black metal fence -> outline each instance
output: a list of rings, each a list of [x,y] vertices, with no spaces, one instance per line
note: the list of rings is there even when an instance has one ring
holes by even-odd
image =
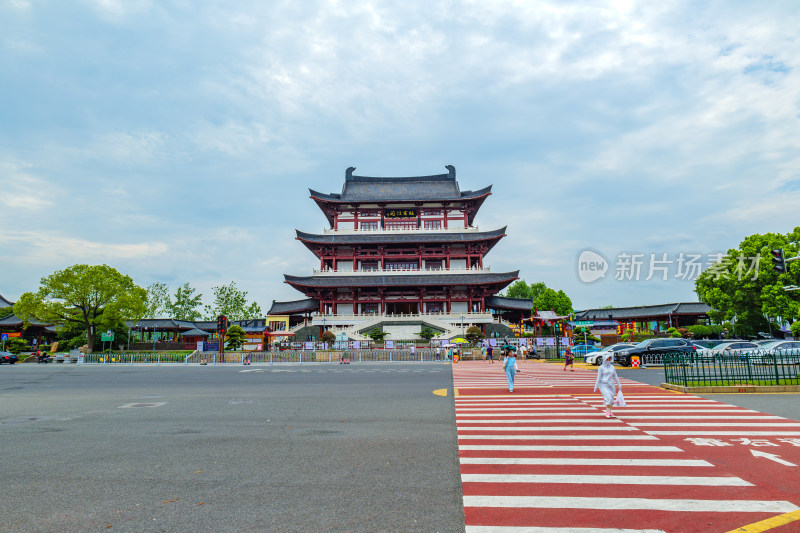
[[[687,386],[765,385],[800,385],[800,350],[785,350],[777,353],[754,351],[744,351],[721,355],[705,355],[681,353],[671,353],[663,355],[666,383]]]

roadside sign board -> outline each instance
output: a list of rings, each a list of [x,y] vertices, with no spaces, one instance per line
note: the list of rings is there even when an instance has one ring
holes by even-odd
[[[576,321],[575,324],[577,326],[591,326],[593,325],[593,321]]]
[[[112,331],[108,331],[106,332],[101,334],[101,341],[113,341],[114,339],[114,332]]]
[[[1,334],[0,335],[0,340],[5,341],[9,340],[9,334],[7,333],[3,333]]]

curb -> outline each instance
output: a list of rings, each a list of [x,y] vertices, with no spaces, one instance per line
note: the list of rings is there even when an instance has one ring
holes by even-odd
[[[666,383],[662,383],[660,388],[686,393],[778,393],[795,392],[800,393],[800,385],[770,386],[758,386],[745,384],[729,386],[702,386],[698,387],[684,386]]]

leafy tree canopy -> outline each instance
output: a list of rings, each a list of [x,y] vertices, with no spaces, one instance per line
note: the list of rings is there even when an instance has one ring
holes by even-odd
[[[573,312],[572,303],[569,297],[562,290],[556,291],[550,288],[545,288],[534,301],[533,306],[536,310],[552,310],[557,314],[561,316],[566,316]]]
[[[528,284],[523,280],[518,280],[509,286],[504,295],[505,297],[514,298],[528,298],[534,301],[547,287],[544,282],[539,282]]]
[[[466,330],[465,335],[466,339],[471,343],[474,344],[478,341],[484,338],[485,336],[477,326],[471,326]]]
[[[438,334],[434,331],[434,330],[429,327],[425,326],[421,330],[418,335],[421,339],[429,340]]]
[[[12,314],[13,312],[13,306],[9,306],[9,307],[0,308],[0,318],[3,318]]]
[[[785,235],[772,233],[751,235],[745,238],[736,249],[729,249],[726,255],[699,275],[695,283],[695,290],[700,300],[712,307],[711,318],[718,323],[724,320],[733,320],[736,335],[751,335],[770,330],[766,317],[780,317],[791,322],[800,318],[800,306],[795,293],[783,291],[783,287],[791,284],[800,285],[800,261],[787,263],[787,273],[780,275],[774,271],[769,250],[782,248],[787,258],[797,256],[800,237],[800,227],[796,227],[793,231]]]
[[[44,322],[55,323],[73,323],[82,324],[85,330],[90,351],[94,348],[95,333],[99,330],[112,329],[125,319],[136,320],[142,317],[147,311],[147,291],[135,284],[131,278],[106,265],[75,265],[40,279],[40,289],[35,293],[27,292],[20,296],[19,301],[14,305],[15,314],[25,322],[34,319]]]
[[[327,330],[322,333],[320,340],[323,342],[329,342],[327,343],[333,342],[336,340],[336,336],[332,331],[328,330]]]
[[[238,325],[233,325],[228,328],[226,335],[227,340],[226,347],[232,350],[238,349],[242,346],[244,341],[246,337],[246,334],[242,327]]]
[[[146,312],[143,318],[153,319],[158,318],[164,318],[168,316],[171,303],[168,286],[164,283],[156,282],[147,287],[147,305]]]
[[[263,318],[263,314],[259,305],[255,302],[247,303],[247,292],[237,288],[235,282],[231,281],[229,285],[217,286],[212,289],[214,296],[214,304],[204,306],[206,318],[208,320],[214,320],[218,315],[223,314],[227,316],[229,320],[243,320]]]
[[[385,337],[390,333],[382,331],[380,328],[376,327],[364,335],[376,341],[383,341]]]
[[[191,287],[188,282],[177,288],[175,292],[174,298],[169,304],[169,310],[172,318],[180,320],[193,321],[201,318],[201,314],[198,309],[202,304],[202,294],[195,295],[196,289]]]

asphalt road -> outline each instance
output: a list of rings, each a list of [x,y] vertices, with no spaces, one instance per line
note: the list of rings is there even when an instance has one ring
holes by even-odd
[[[21,364],[0,367],[0,475],[4,503],[0,512],[0,531],[376,531],[463,531],[464,527],[450,367],[446,364],[369,364],[361,365],[243,366],[111,366],[107,367]],[[448,397],[435,396],[432,390],[448,388]]]

